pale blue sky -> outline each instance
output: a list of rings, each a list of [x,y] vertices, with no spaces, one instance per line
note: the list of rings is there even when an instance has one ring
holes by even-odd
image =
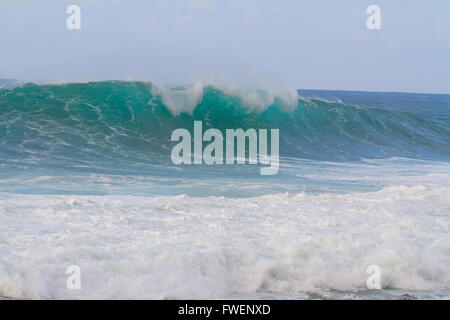
[[[217,78],[240,82],[263,82],[282,87],[313,89],[329,89],[450,93],[450,0],[403,0],[393,1],[337,0],[224,0],[220,1],[208,0],[70,0],[1,0],[0,7],[1,48],[0,53],[0,77],[39,81],[130,79],[149,80],[168,85],[188,84],[200,79]],[[69,32],[66,27],[66,7],[71,4],[80,5],[82,12],[82,30]],[[366,28],[366,8],[372,4],[380,5],[382,15],[382,30],[371,31]]]

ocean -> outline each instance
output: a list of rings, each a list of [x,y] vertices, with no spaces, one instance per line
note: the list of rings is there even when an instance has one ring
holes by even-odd
[[[239,87],[197,84],[169,89],[149,82],[125,81],[102,81],[85,83],[41,84],[31,83],[9,84],[0,88],[0,297],[17,299],[148,299],[215,298],[236,299],[391,299],[407,294],[417,298],[450,299],[450,95],[309,90],[252,90]],[[174,165],[171,160],[171,134],[178,127],[193,131],[194,121],[202,121],[204,129],[279,129],[280,168],[276,175],[260,176],[259,165]],[[82,288],[73,291],[67,288],[67,268],[72,264],[80,267]],[[374,265],[380,268],[381,289],[367,289],[367,268]]]

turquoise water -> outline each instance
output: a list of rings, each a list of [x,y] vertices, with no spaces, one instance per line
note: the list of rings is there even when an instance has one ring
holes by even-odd
[[[147,187],[134,188],[126,183],[138,183],[139,179],[150,178],[163,182],[160,187],[164,193],[176,194],[186,192],[180,187],[180,180],[205,179],[216,180],[220,183],[247,180],[251,183],[288,184],[289,189],[268,188],[267,192],[302,190],[320,191],[319,184],[328,190],[345,188],[344,183],[334,183],[326,179],[326,171],[334,170],[334,166],[354,168],[369,160],[397,158],[446,162],[450,159],[450,122],[448,114],[450,95],[436,95],[316,91],[300,91],[301,100],[288,101],[264,91],[255,92],[262,99],[248,103],[242,94],[229,94],[210,86],[203,87],[201,94],[182,87],[165,93],[151,83],[133,82],[97,82],[84,84],[40,85],[29,83],[0,90],[0,161],[2,176],[6,178],[23,177],[27,182],[34,176],[57,176],[65,179],[52,178],[39,183],[38,190],[22,185],[21,179],[0,188],[35,193],[93,192],[109,193],[92,185],[91,174],[116,175],[127,177],[109,192],[142,193]],[[170,159],[170,152],[176,143],[170,141],[171,132],[180,127],[193,132],[193,120],[203,120],[203,129],[216,128],[224,132],[228,128],[279,128],[282,168],[276,177],[260,177],[255,166],[174,166]],[[196,195],[222,195],[220,187],[212,190],[188,191]],[[313,175],[319,173],[321,179],[292,179],[297,175]],[[185,112],[178,112],[168,101],[186,108]],[[165,188],[167,178],[175,179],[173,184]],[[365,183],[361,188],[371,188]],[[76,179],[87,180],[82,183]]]
[[[20,298],[174,298],[281,297],[286,298],[345,297],[358,298],[394,296],[403,292],[422,297],[447,298],[450,285],[449,225],[450,159],[450,95],[302,90],[288,92],[198,85],[167,89],[148,82],[107,81],[50,85],[27,83],[0,88],[0,296]],[[202,120],[204,129],[280,129],[280,170],[276,176],[261,176],[257,165],[174,165],[169,157],[175,142],[170,141],[172,130],[185,128],[192,132],[194,120]],[[85,271],[84,291],[74,292],[65,289],[65,265],[78,264]],[[372,264],[380,265],[384,290],[375,292],[365,289],[366,267]],[[123,289],[123,283],[133,283],[133,288]]]

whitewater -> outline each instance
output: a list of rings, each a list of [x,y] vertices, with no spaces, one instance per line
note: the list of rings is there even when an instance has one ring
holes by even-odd
[[[418,298],[450,299],[450,162],[450,95],[286,90],[258,90],[202,84],[169,89],[149,82],[107,81],[85,83],[49,84],[24,83],[0,88],[0,296],[9,299],[177,299],[188,298],[341,299],[391,299],[406,293]],[[192,129],[196,120],[201,120],[205,128],[263,128],[280,130],[280,167],[277,176],[260,176],[258,166],[244,165],[213,166],[175,165],[170,160],[172,130],[178,128]],[[381,290],[368,290],[366,268],[375,264],[381,268]],[[68,290],[66,270],[72,264],[81,268],[81,290]]]

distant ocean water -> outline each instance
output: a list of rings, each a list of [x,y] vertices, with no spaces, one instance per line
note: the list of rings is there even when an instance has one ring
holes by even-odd
[[[406,293],[421,298],[450,298],[450,111],[450,95],[307,90],[285,92],[199,85],[167,89],[148,82],[105,81],[54,85],[26,83],[0,87],[0,296],[14,298],[388,298]],[[256,165],[173,165],[170,159],[172,130],[185,128],[192,132],[194,120],[202,120],[204,129],[275,128],[280,130],[280,170],[276,176],[261,176]],[[66,289],[66,268],[74,263],[82,269],[82,291]],[[366,268],[377,264],[382,270],[382,290],[368,290]]]

